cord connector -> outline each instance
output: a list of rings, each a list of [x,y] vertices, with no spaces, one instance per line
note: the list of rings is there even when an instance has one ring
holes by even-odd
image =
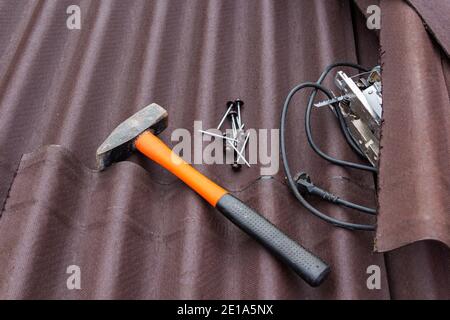
[[[311,194],[313,189],[315,188],[314,184],[311,181],[310,177],[307,173],[303,172],[299,172],[294,176],[294,180],[296,184],[298,191],[302,194]]]
[[[339,197],[316,186],[312,182],[310,176],[304,172],[300,172],[294,176],[294,180],[296,184],[298,191],[303,194],[309,194],[321,197],[325,200],[330,202],[337,203],[339,199]]]

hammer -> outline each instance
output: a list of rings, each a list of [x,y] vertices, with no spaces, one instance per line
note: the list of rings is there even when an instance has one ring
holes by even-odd
[[[114,163],[125,159],[137,149],[146,156],[174,174],[195,191],[233,223],[264,246],[288,266],[311,286],[318,286],[325,278],[330,270],[328,265],[291,239],[265,218],[198,171],[177,155],[156,136],[166,128],[168,114],[166,110],[157,104],[153,103],[142,109],[116,127],[96,152],[98,170],[102,170]]]

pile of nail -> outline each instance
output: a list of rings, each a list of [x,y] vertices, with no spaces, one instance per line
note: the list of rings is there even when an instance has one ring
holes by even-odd
[[[250,167],[249,163],[245,157],[245,151],[249,137],[249,132],[245,133],[244,129],[245,125],[242,120],[241,114],[241,110],[244,104],[243,100],[237,99],[234,101],[228,101],[226,105],[227,109],[217,128],[220,131],[226,120],[228,118],[230,122],[231,130],[225,130],[222,134],[222,136],[206,131],[201,131],[202,133],[211,135],[218,137],[223,138],[225,142],[224,146],[224,150],[227,156],[231,155],[233,158],[233,162],[231,166],[233,170],[238,171],[242,168],[242,163]]]

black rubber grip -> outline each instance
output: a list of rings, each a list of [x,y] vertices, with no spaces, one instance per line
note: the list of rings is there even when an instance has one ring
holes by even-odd
[[[235,197],[229,194],[225,194],[217,203],[216,208],[224,214],[231,221],[245,232],[257,240],[285,263],[291,267],[299,276],[312,286],[319,286],[330,271],[330,267],[320,259],[292,240],[269,221]]]

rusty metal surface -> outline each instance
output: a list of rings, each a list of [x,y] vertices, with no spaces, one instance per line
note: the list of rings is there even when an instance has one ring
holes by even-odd
[[[198,169],[231,190],[277,225],[291,237],[322,257],[333,268],[330,278],[319,288],[310,288],[251,239],[218,214],[168,172],[136,155],[101,174],[95,171],[95,150],[112,130],[130,115],[152,102],[165,106],[169,114],[168,128],[159,136],[170,145],[170,132],[179,127],[193,132],[193,120],[202,120],[207,129],[215,126],[225,110],[225,101],[239,97],[245,101],[243,116],[250,128],[278,128],[281,107],[288,90],[299,82],[315,80],[327,64],[338,61],[354,61],[370,66],[377,63],[379,55],[378,36],[365,28],[365,20],[357,7],[348,1],[60,1],[0,1],[0,199],[2,206],[0,221],[0,298],[230,298],[347,299],[450,298],[449,285],[450,252],[441,241],[418,241],[413,224],[411,238],[397,244],[402,229],[389,230],[387,236],[377,237],[377,246],[409,245],[384,253],[373,253],[374,234],[339,230],[312,216],[294,200],[285,184],[282,169],[270,179],[260,178],[260,166],[253,166],[236,174],[226,165],[195,165]],[[368,174],[333,166],[323,161],[308,147],[302,125],[306,95],[295,101],[288,127],[291,135],[287,143],[293,168],[307,170],[317,184],[347,199],[369,206],[375,206],[373,177]],[[418,155],[411,152],[417,145],[396,143],[401,127],[394,123],[406,119],[396,110],[404,107],[392,93],[400,68],[388,72],[389,56],[385,52],[384,79],[392,86],[387,92],[383,145],[385,150],[380,177],[380,227],[384,228],[391,218],[406,219],[412,214],[422,217],[422,197],[412,197],[412,210],[389,198],[388,194],[417,187],[417,177],[406,178],[401,189],[388,189],[389,177],[398,164],[393,147],[403,152],[405,158]],[[337,157],[358,161],[340,134],[339,126],[331,112],[316,111],[313,115],[314,136],[321,147]],[[413,77],[424,77],[435,85],[434,70],[449,61],[435,59],[439,50],[432,46],[433,55],[422,57],[427,69],[411,69]],[[426,145],[426,154],[434,159],[445,155],[447,126]],[[67,30],[65,8],[78,3],[83,13],[82,30]],[[70,291],[66,286],[66,268],[74,263],[82,269],[82,289]],[[313,200],[318,207],[342,219],[364,221],[357,213]],[[371,264],[381,267],[381,290],[370,290],[366,287],[367,269]],[[445,200],[449,181],[432,173],[425,182],[436,186],[435,197]],[[411,33],[392,33],[391,38],[429,45],[429,35],[418,29],[420,37]],[[433,108],[441,113],[440,124],[448,113],[440,91],[433,98]],[[435,125],[433,116],[428,114],[417,128],[419,136]],[[444,225],[450,218],[434,208],[426,211],[428,217],[443,217]],[[396,30],[401,26],[389,21],[389,10],[396,10],[395,4],[387,6],[386,23]],[[381,33],[382,51],[391,50],[388,35]],[[438,89],[448,88],[448,69],[442,68],[446,73]],[[425,159],[419,157],[415,163],[419,168]],[[429,87],[419,87],[427,96]]]

